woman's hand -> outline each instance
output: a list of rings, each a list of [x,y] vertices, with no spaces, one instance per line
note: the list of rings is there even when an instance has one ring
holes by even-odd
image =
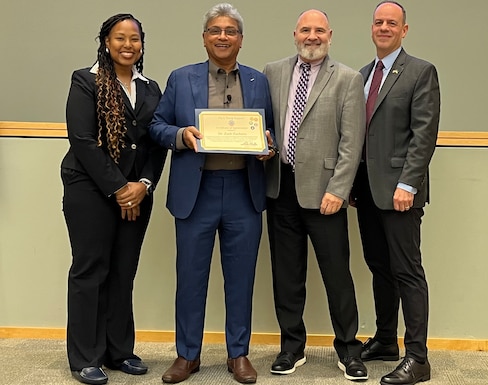
[[[135,221],[140,214],[140,206],[138,206],[128,209],[122,208],[121,211],[121,215],[122,219],[126,219],[129,221]]]
[[[140,204],[146,195],[146,186],[141,182],[128,182],[126,186],[116,192],[116,200],[121,208],[121,214],[123,219],[127,219],[130,221],[134,221],[140,214]]]

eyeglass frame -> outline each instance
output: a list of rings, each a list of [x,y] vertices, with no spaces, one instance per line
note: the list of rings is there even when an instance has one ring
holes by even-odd
[[[207,28],[203,31],[207,33],[208,33],[212,36],[220,36],[223,31],[226,36],[234,37],[242,33],[241,32],[240,30],[236,28],[225,28],[223,29],[219,27],[214,26],[214,27]],[[231,31],[231,33],[228,32]],[[235,35],[234,33],[235,30]]]

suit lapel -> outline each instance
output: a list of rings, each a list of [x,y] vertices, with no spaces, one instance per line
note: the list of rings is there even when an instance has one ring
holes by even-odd
[[[189,85],[191,89],[191,93],[193,97],[194,104],[196,108],[208,108],[208,61],[195,66],[194,71],[189,74]]]
[[[360,70],[361,75],[362,73],[363,79],[363,83],[365,86],[369,76],[369,75],[373,69],[375,62],[376,61],[372,61],[370,64]]]
[[[244,66],[239,66],[239,70],[243,100],[244,108],[252,108],[254,105],[255,96],[256,80],[253,74]]]
[[[305,107],[302,120],[306,117],[308,113],[328,83],[334,71],[335,63],[327,57],[321,67],[318,73],[315,81],[313,85]]]
[[[285,123],[288,101],[290,89],[290,84],[292,79],[293,71],[298,59],[298,55],[294,55],[296,56],[291,57],[288,61],[282,68],[280,84],[280,92],[279,99],[280,97],[279,105],[281,106],[280,111],[280,123],[279,127],[281,128],[284,127]]]
[[[383,100],[400,76],[404,69],[404,67],[406,56],[405,52],[402,50],[392,66],[384,83],[378,95],[375,105],[375,109],[380,105]]]
[[[137,130],[133,129],[132,121],[136,119],[136,113],[131,104],[129,98],[125,92],[125,91],[121,90],[122,95],[123,97],[125,114],[125,125],[127,128],[126,135],[133,140],[137,140]],[[143,104],[138,102],[142,96],[140,98],[139,94],[146,94],[142,90],[144,87],[137,83],[136,100],[136,109],[138,108],[138,104]]]
[[[402,49],[399,55],[393,64],[383,84],[376,100],[375,105],[372,116],[374,116],[377,109],[381,104],[393,86],[399,78],[403,72],[406,56],[406,52]]]
[[[137,115],[140,111],[145,102],[146,94],[146,88],[147,84],[143,81],[140,79],[136,79],[136,86],[137,88],[136,95],[135,115]]]
[[[328,83],[334,71],[335,62],[327,57],[321,67],[312,88],[306,104],[302,119],[303,120],[309,112]],[[279,127],[284,127],[285,123],[288,101],[290,90],[290,85],[294,69],[298,59],[298,55],[294,55],[288,61],[282,68],[280,84],[281,84],[280,91],[280,99],[279,103],[282,107],[280,110],[280,123]],[[282,132],[278,133],[274,133],[277,135],[277,140],[281,140]]]

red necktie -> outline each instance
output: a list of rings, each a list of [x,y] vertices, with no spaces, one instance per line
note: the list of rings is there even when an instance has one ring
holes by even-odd
[[[368,127],[372,115],[379,90],[381,83],[383,75],[383,70],[384,66],[382,61],[378,61],[375,69],[370,87],[366,104],[366,117],[367,125]]]

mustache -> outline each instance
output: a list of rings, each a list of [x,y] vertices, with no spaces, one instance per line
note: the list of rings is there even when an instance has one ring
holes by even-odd
[[[315,60],[323,58],[328,54],[330,46],[330,41],[327,43],[323,43],[317,47],[311,47],[307,46],[303,43],[296,42],[297,50],[299,55],[309,60]]]

